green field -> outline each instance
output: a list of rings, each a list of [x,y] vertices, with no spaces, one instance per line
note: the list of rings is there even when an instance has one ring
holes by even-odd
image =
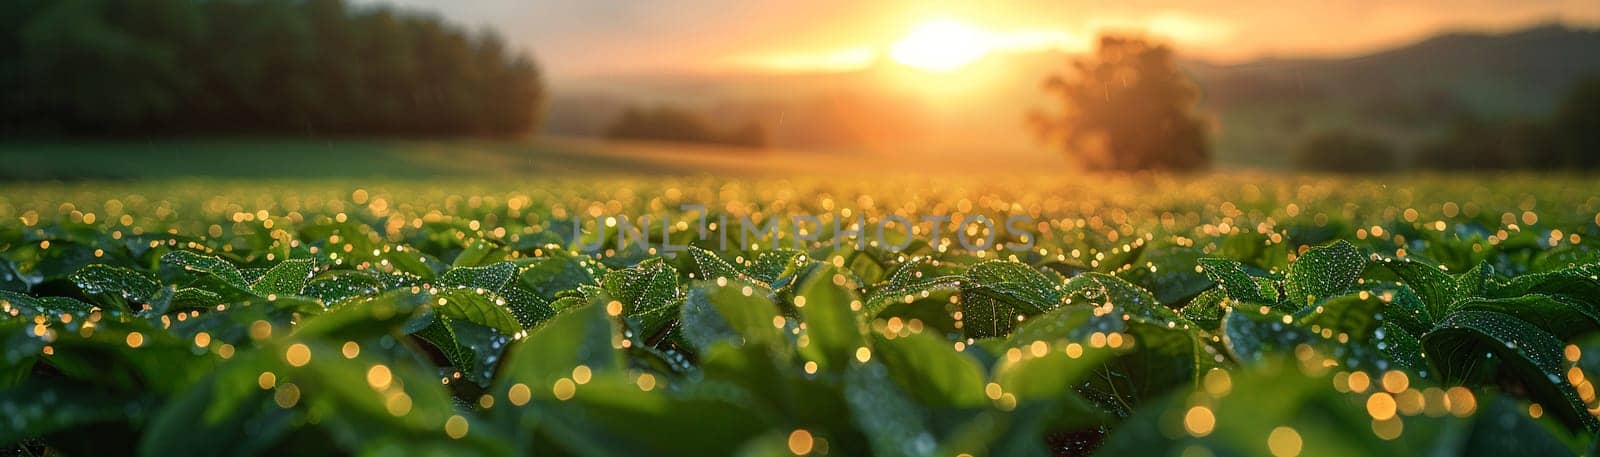
[[[1592,453],[1600,404],[1592,377],[1600,373],[1600,196],[1593,177],[1524,174],[1336,177],[1237,172],[1202,175],[940,176],[891,174],[764,176],[774,170],[850,161],[722,158],[717,151],[688,151],[676,168],[648,168],[659,148],[581,159],[547,143],[341,143],[337,154],[314,142],[264,143],[254,148],[194,141],[128,155],[131,145],[6,145],[0,151],[10,176],[158,177],[154,180],[6,182],[0,185],[0,438],[21,453],[184,455],[1113,455],[1546,455]],[[1027,216],[1019,232],[921,224],[911,233],[894,224],[881,239],[870,230],[889,216]],[[709,221],[782,220],[778,237],[735,242],[744,226],[699,227],[685,203],[705,205]],[[872,243],[859,250],[829,226],[859,217]],[[615,241],[644,215],[651,219],[645,248]],[[789,228],[794,216],[818,218],[801,236]],[[200,163],[187,154],[215,149],[232,151]],[[968,249],[957,232],[994,241]]]
[[[756,176],[804,174],[859,174],[910,173],[947,175],[995,172],[1035,175],[1063,171],[1065,163],[1055,155],[1008,153],[997,157],[959,149],[908,150],[891,153],[831,149],[803,150],[696,145],[687,143],[610,141],[582,138],[541,136],[533,138],[479,139],[377,139],[343,138],[321,139],[247,138],[119,140],[62,140],[0,141],[0,181],[103,180],[194,178],[298,179],[303,178],[513,178],[569,176],[737,175]]]
[[[685,173],[696,171],[711,172],[739,168],[739,158],[766,155],[760,151],[660,144],[619,145],[580,139],[516,139],[494,140],[446,139],[279,139],[221,138],[213,139],[154,139],[144,142],[122,140],[24,141],[0,143],[0,160],[8,164],[0,173],[0,180],[74,180],[193,177],[266,178],[386,177],[390,178],[516,176],[583,173],[588,174]]]

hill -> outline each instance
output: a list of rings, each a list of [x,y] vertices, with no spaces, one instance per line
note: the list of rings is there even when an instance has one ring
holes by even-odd
[[[1217,115],[1221,125],[1220,150],[1234,160],[1275,163],[1282,151],[1307,135],[1333,127],[1369,131],[1405,145],[1463,118],[1496,120],[1545,117],[1579,80],[1600,76],[1600,30],[1549,24],[1503,33],[1461,32],[1444,33],[1409,45],[1346,58],[1300,59],[1265,59],[1241,64],[1221,65],[1192,61],[1186,65],[1206,92],[1206,106]]]
[[[1503,33],[1463,31],[1443,33],[1414,43],[1355,56],[1331,58],[1269,58],[1232,65],[1193,60],[1182,63],[1205,92],[1203,106],[1216,120],[1217,155],[1223,166],[1284,166],[1285,152],[1315,133],[1335,128],[1363,130],[1406,147],[1464,117],[1497,119],[1543,117],[1579,79],[1600,74],[1600,29],[1544,24]],[[775,147],[859,150],[895,155],[942,156],[981,153],[1000,159],[1052,153],[1032,140],[1022,123],[1025,112],[1048,103],[1038,85],[1049,72],[1066,69],[1070,54],[1047,51],[991,55],[953,73],[925,73],[885,62],[857,71],[838,73],[639,75],[553,84],[545,132],[592,137],[630,105],[668,104],[692,109],[730,126],[753,120],[765,124]]]

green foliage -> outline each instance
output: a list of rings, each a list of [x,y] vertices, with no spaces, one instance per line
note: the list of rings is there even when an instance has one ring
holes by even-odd
[[[1453,216],[1431,202],[1393,211],[1395,220],[1331,216],[1347,204],[1285,203],[1258,195],[1214,205],[1183,202],[1105,208],[1103,214],[1047,222],[1063,232],[1026,251],[967,251],[947,242],[916,245],[907,252],[832,247],[829,239],[770,243],[792,249],[721,249],[705,241],[678,252],[579,251],[557,215],[575,208],[562,197],[488,193],[428,200],[402,191],[348,191],[288,211],[118,194],[64,205],[58,190],[21,188],[0,198],[0,235],[0,445],[82,455],[472,454],[477,455],[728,455],[732,454],[931,455],[1161,454],[1266,455],[1363,455],[1576,453],[1594,444],[1600,359],[1600,270],[1589,239],[1600,235],[1587,213],[1512,214],[1486,206]],[[1538,203],[1588,208],[1590,197],[1555,192]],[[1383,188],[1349,204],[1380,206],[1398,192]],[[1342,192],[1350,186],[1305,187],[1295,192]]]
[[[0,8],[0,92],[6,93],[0,119],[6,133],[61,134],[239,133],[340,134],[520,134],[535,128],[544,92],[538,70],[528,57],[511,49],[495,34],[470,31],[431,15],[348,3],[343,0],[146,1],[76,0],[58,2],[25,0]]]

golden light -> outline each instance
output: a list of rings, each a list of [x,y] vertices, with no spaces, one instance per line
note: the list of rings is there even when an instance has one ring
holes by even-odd
[[[959,68],[980,58],[990,50],[989,38],[981,31],[959,22],[943,19],[926,22],[919,26],[904,38],[892,45],[889,54],[894,61],[911,67],[929,71],[949,71]]]
[[[531,390],[526,384],[518,383],[512,386],[508,392],[508,399],[514,406],[522,406],[530,401],[531,394]]]
[[[791,452],[796,455],[805,455],[810,453],[814,446],[814,440],[812,435],[809,431],[802,429],[796,429],[789,435],[788,442],[788,447]]]
[[[1215,422],[1215,417],[1211,410],[1204,406],[1195,406],[1186,413],[1184,419],[1184,424],[1185,428],[1192,436],[1199,437],[1203,437],[1208,435],[1214,430]]]
[[[463,416],[457,415],[453,415],[447,419],[445,426],[445,430],[448,436],[453,439],[460,439],[466,436],[469,430],[469,423]]]

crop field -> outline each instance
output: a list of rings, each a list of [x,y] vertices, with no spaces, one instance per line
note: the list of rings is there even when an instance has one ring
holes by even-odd
[[[1055,455],[1309,456],[1314,455],[1594,455],[1600,424],[1600,187],[1594,177],[1517,174],[1330,177],[1237,172],[1202,175],[1093,175],[1042,177],[720,177],[255,179],[0,183],[0,444],[5,455],[741,455],[1018,456]]]

